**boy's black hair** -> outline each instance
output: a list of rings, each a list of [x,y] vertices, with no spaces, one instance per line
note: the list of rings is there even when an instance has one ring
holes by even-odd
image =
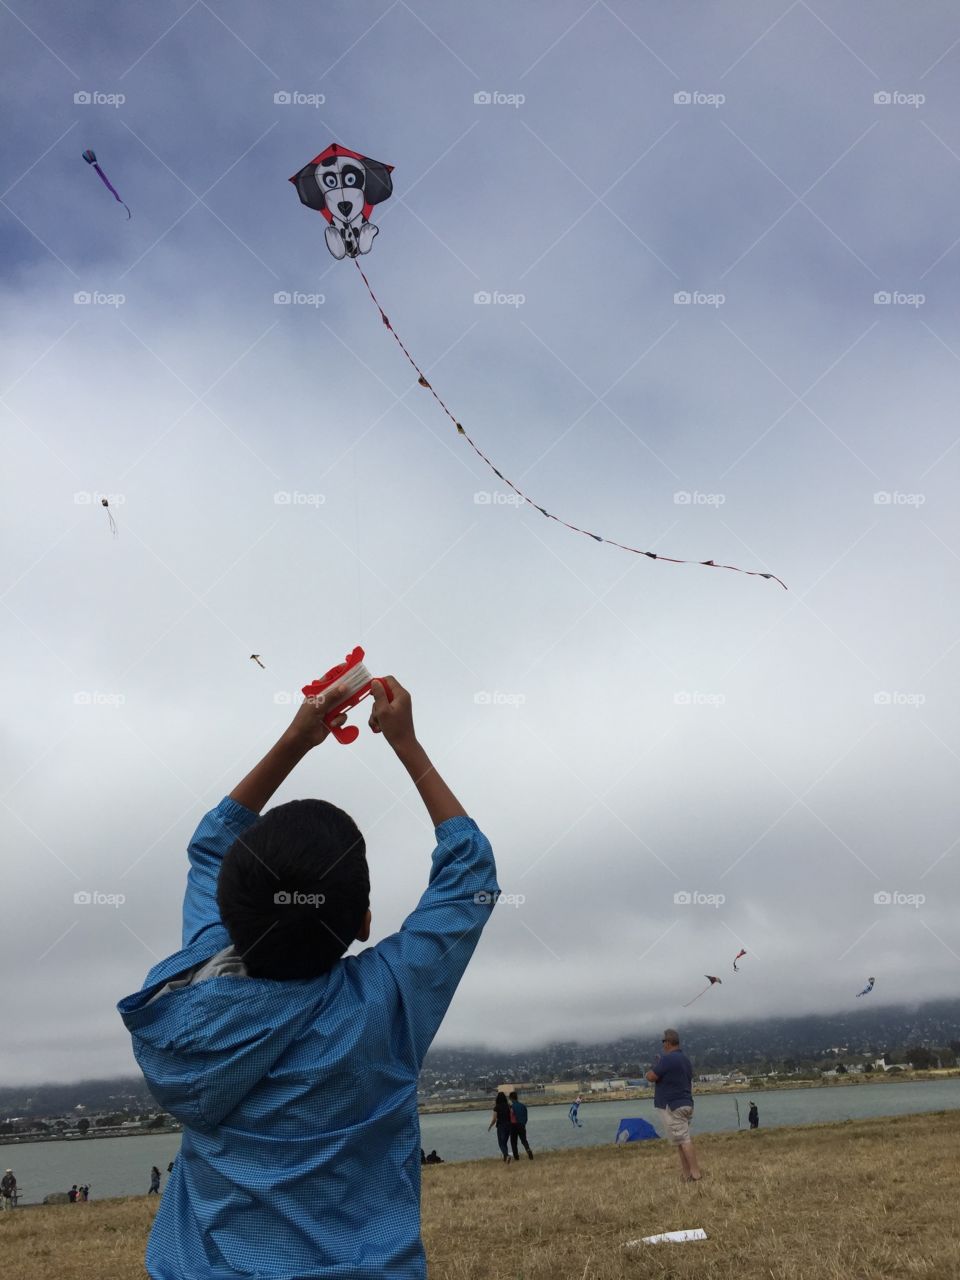
[[[251,977],[278,979],[309,979],[329,971],[356,938],[368,909],[370,884],[363,837],[352,818],[336,806],[322,800],[299,800],[280,805],[266,813],[231,846],[220,868],[217,895],[221,918]]]

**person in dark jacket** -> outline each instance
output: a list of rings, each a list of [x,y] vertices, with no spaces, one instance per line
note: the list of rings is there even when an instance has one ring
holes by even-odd
[[[161,1174],[160,1170],[157,1166],[153,1166],[151,1170],[148,1194],[159,1194]]]
[[[0,1204],[4,1211],[11,1210],[15,1207],[17,1198],[17,1181],[12,1169],[7,1168],[0,1182]]]
[[[501,1090],[496,1096],[491,1120],[488,1126],[488,1132],[496,1125],[497,1139],[504,1163],[509,1163],[510,1155],[508,1146],[511,1132],[510,1104],[506,1095]]]
[[[751,1102],[749,1108],[748,1117],[749,1125],[751,1130],[759,1128],[759,1112],[757,1106],[754,1102]]]
[[[528,1115],[528,1110],[525,1104],[519,1101],[517,1091],[511,1091],[509,1095],[511,1114],[510,1141],[514,1160],[518,1160],[518,1141],[522,1144],[528,1156],[531,1161],[534,1157],[526,1136],[526,1127]]]

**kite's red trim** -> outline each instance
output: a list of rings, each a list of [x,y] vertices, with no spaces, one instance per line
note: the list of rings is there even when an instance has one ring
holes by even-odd
[[[693,561],[665,556],[651,551],[644,551],[603,537],[595,533],[582,529],[551,513],[537,503],[497,469],[468,434],[438,394],[396,332],[375,294],[358,260],[353,259],[373,302],[380,314],[382,321],[417,374],[420,385],[430,391],[443,411],[454,424],[457,430],[486,465],[525,502],[533,507],[546,517],[575,532],[634,554],[675,564],[699,564],[703,566],[734,571],[775,581],[786,590],[786,584],[773,573],[748,570],[736,566],[717,563],[713,560]]]

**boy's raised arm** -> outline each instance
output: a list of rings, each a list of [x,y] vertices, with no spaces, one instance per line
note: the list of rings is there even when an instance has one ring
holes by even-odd
[[[432,765],[415,735],[409,694],[390,676],[384,681],[375,681],[373,691],[375,700],[369,726],[387,739],[413,780],[436,829],[437,846],[434,852],[428,886],[420,901],[397,933],[383,940],[374,950],[392,972],[404,1014],[411,1051],[419,1066],[440,1025],[499,894],[491,845]],[[389,688],[393,699],[387,700],[385,686]]]
[[[410,694],[392,677],[387,677],[383,680],[373,680],[374,705],[369,724],[374,732],[383,734],[406,769],[417,788],[435,828],[452,817],[466,817],[466,811],[437,772],[416,737],[413,722]],[[392,698],[388,701],[385,685],[389,687]]]

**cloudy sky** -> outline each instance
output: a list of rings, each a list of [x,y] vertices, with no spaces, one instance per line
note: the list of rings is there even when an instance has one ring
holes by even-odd
[[[127,1072],[135,1065],[114,1007],[177,942],[187,840],[194,826],[284,728],[290,695],[357,644],[412,689],[421,739],[494,844],[505,892],[440,1034],[440,1044],[484,1042],[505,1048],[679,1022],[705,971],[730,976],[695,1008],[706,1019],[845,1009],[870,974],[877,1004],[954,994],[958,975],[958,422],[960,371],[960,19],[954,5],[741,0],[715,6],[576,0],[466,7],[425,0],[271,6],[191,0],[97,9],[14,0],[0,8],[6,129],[0,139],[0,411],[5,469],[0,597],[4,882],[0,924],[5,1010],[0,1076],[10,1082]],[[775,572],[788,584],[629,556],[517,507],[411,375],[351,267],[326,253],[322,218],[301,206],[287,178],[332,140],[394,165],[395,196],[375,213],[382,232],[364,266],[397,331],[494,464],[553,513],[639,549]],[[328,743],[305,762],[278,798],[321,794],[353,812],[369,840],[375,937],[393,930],[423,889],[432,842],[419,802],[385,744],[365,733],[353,748]],[[134,214],[130,222],[79,154],[91,146]],[[123,895],[122,906],[74,901],[76,894]],[[751,954],[734,982],[730,960],[741,945]]]

